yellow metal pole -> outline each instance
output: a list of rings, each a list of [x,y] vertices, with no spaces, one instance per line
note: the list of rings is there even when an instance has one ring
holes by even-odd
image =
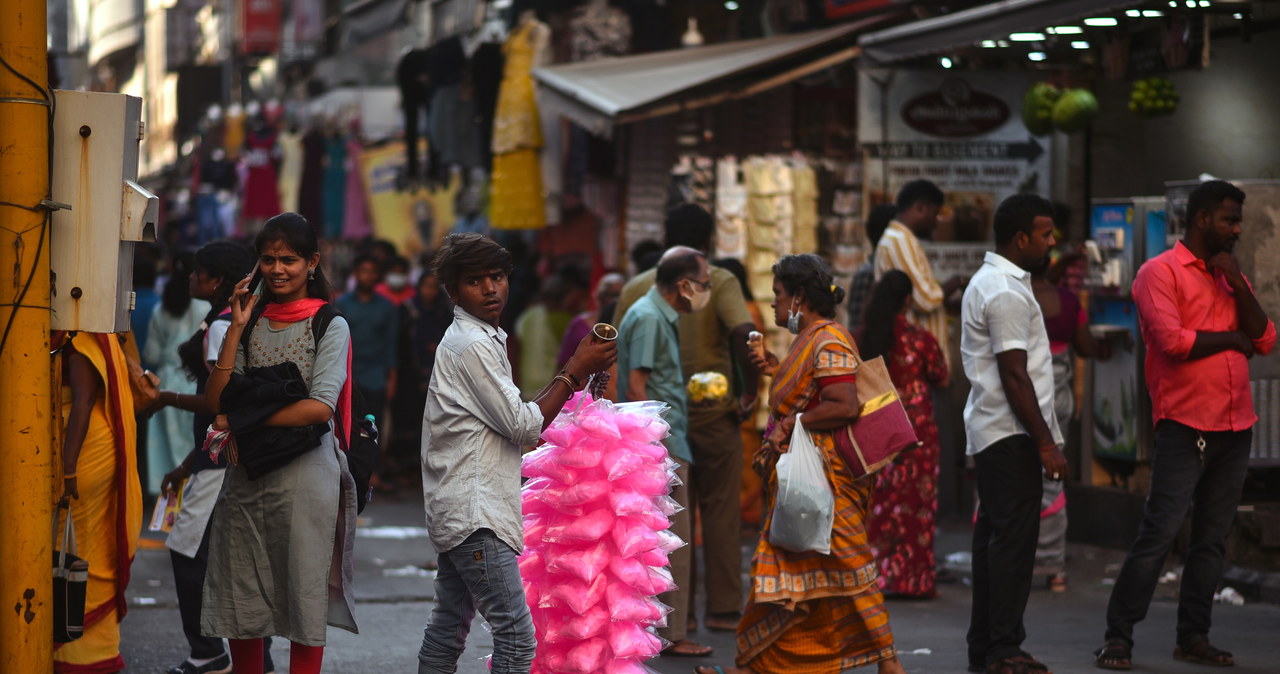
[[[0,155],[0,672],[52,672],[51,525],[54,496],[52,384],[49,359],[50,297],[49,233],[41,201],[49,198],[49,99],[46,48],[47,17],[45,0],[1,0],[0,5]]]

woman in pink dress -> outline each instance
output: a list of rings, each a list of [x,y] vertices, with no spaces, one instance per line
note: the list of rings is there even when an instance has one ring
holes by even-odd
[[[948,373],[940,346],[929,332],[908,322],[905,313],[911,302],[912,282],[903,271],[893,270],[885,274],[875,287],[866,314],[869,318],[856,337],[864,360],[884,355],[889,372],[922,444],[919,448],[905,452],[879,473],[867,525],[868,534],[880,571],[880,587],[887,596],[930,598],[936,596],[934,543],[939,463],[939,436],[933,413],[931,387],[946,381]]]

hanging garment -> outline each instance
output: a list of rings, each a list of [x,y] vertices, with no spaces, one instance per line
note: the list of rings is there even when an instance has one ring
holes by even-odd
[[[280,203],[279,207],[282,212],[297,212],[299,208],[299,199],[303,169],[304,155],[302,144],[302,136],[295,130],[287,130],[279,133],[278,142],[280,154],[277,189]]]
[[[266,219],[280,213],[279,182],[273,156],[276,148],[276,138],[274,133],[268,130],[260,130],[251,134],[246,141],[248,151],[244,157],[247,170],[242,211],[242,217],[246,219]]]
[[[418,140],[423,116],[427,110],[429,95],[427,67],[430,50],[416,49],[406,53],[397,65],[396,76],[404,119],[404,133],[406,146],[407,172],[409,179],[421,176],[418,154]]]
[[[543,142],[531,73],[540,45],[549,29],[544,24],[534,21],[519,27],[510,35],[503,48],[506,59],[495,119],[492,147],[495,154],[494,161],[491,224],[495,229],[536,229],[546,225],[546,211],[539,152]]]
[[[325,164],[323,176],[323,190],[324,236],[333,239],[341,237],[344,229],[346,184],[346,139],[340,134],[335,133],[325,140]]]
[[[571,58],[573,62],[593,61],[601,58],[623,56],[630,54],[632,31],[631,20],[625,11],[605,3],[590,3],[575,11],[570,21],[570,38]]]
[[[302,139],[303,153],[303,163],[299,194],[298,212],[306,218],[318,235],[322,235],[325,230],[324,213],[324,164],[326,143],[323,133],[315,127],[305,133]]]
[[[493,129],[496,106],[504,68],[503,45],[495,42],[485,42],[477,48],[471,59],[471,83],[473,87],[476,107],[478,130],[478,141],[481,152],[481,165],[486,167],[490,166]]]
[[[352,135],[347,138],[346,153],[346,180],[343,236],[348,239],[360,239],[373,233],[370,220],[367,201],[362,179],[363,173],[360,166],[360,155],[364,147],[356,136]]]

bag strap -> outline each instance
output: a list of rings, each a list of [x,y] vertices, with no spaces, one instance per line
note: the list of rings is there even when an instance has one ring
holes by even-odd
[[[314,343],[317,350],[329,324],[342,313],[331,303],[326,303],[318,309],[312,320],[312,331]],[[334,419],[338,442],[341,449],[345,452],[349,451],[349,444],[345,427],[342,421],[342,415],[340,410],[335,410]],[[352,389],[353,396],[355,393],[355,388],[353,384]]]
[[[70,510],[70,504],[64,506],[60,506],[56,509],[53,517],[54,541],[54,545],[57,546],[57,530],[59,510],[66,509],[65,525],[64,530],[62,544],[59,550],[59,568],[65,568],[66,554],[76,555],[76,541],[74,529],[74,524]]]

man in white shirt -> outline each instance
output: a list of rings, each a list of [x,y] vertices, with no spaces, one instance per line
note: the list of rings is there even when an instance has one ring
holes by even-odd
[[[608,369],[617,359],[616,343],[584,338],[564,368],[529,402],[523,402],[514,383],[503,330],[498,325],[509,291],[508,279],[513,267],[511,255],[493,240],[475,233],[447,235],[434,263],[437,276],[455,304],[454,320],[438,347],[424,412],[422,463],[426,523],[432,543],[440,553],[435,585],[435,603],[419,654],[419,674],[450,674],[454,672],[477,610],[491,625],[494,648],[491,672],[528,674],[536,649],[534,626],[526,601],[516,559],[523,547],[520,493],[521,448],[537,444],[540,435],[575,391],[582,389],[589,375]]]
[[[1019,194],[1002,201],[994,216],[996,251],[987,253],[982,267],[971,279],[962,299],[961,352],[964,370],[972,386],[964,412],[968,454],[975,458],[980,502],[973,543],[973,596],[971,622],[967,638],[970,671],[1001,673],[1043,669],[1043,665],[1020,649],[1025,637],[1023,616],[1030,591],[1039,526],[1042,474],[1055,481],[1067,478],[1067,465],[1060,448],[1062,437],[1054,412],[1054,385],[1049,342],[1039,306],[1031,289],[1031,270],[1047,264],[1049,250],[1055,245],[1051,202],[1035,195]]]

